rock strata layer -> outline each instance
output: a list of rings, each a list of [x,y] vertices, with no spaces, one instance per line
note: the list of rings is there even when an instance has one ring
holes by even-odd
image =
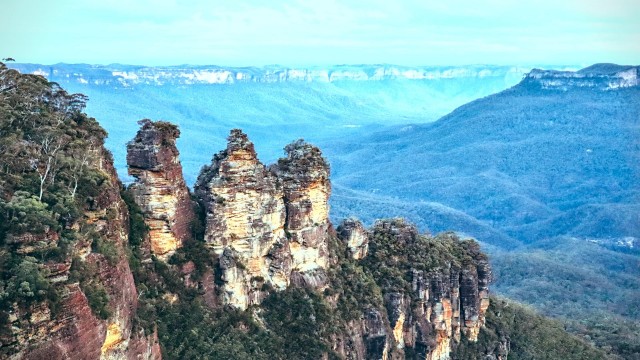
[[[349,218],[351,219],[346,219],[338,226],[337,231],[338,236],[342,241],[346,243],[349,253],[354,260],[359,260],[365,257],[368,252],[368,238],[370,235],[361,222],[357,219]]]

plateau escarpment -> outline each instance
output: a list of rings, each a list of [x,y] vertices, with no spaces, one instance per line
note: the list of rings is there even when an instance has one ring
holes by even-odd
[[[637,66],[624,66],[613,64],[596,64],[577,71],[562,71],[534,69],[524,77],[523,84],[536,85],[543,89],[547,89],[567,91],[573,88],[590,88],[600,90],[613,90],[634,87],[640,85],[640,68]]]
[[[23,72],[46,76],[52,80],[67,84],[110,85],[129,87],[143,85],[163,86],[168,85],[219,84],[272,83],[294,82],[305,83],[317,82],[322,83],[352,81],[380,81],[400,79],[405,80],[431,80],[475,78],[498,78],[519,77],[531,68],[514,66],[494,66],[488,65],[412,67],[392,65],[341,65],[325,67],[291,68],[275,66],[262,67],[244,67],[240,68],[212,66],[191,66],[145,67],[117,64],[106,65],[64,64],[47,65],[31,64],[10,64]]]

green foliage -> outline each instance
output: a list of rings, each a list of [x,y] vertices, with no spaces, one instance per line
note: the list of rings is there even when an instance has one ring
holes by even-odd
[[[486,326],[481,329],[477,343],[470,343],[464,339],[461,345],[453,356],[454,359],[467,360],[477,359],[479,354],[496,353],[499,343],[507,340],[511,343],[507,359],[522,360],[553,360],[557,359],[570,360],[587,360],[606,359],[605,354],[591,345],[566,332],[561,323],[542,316],[513,301],[493,297],[488,310],[486,320]]]
[[[154,308],[158,332],[163,351],[163,358],[172,359],[204,359],[220,357],[222,353],[226,359],[317,359],[327,352],[332,359],[337,357],[330,351],[329,342],[335,320],[330,308],[319,295],[311,291],[302,289],[291,289],[272,295],[265,300],[260,309],[240,311],[231,308],[215,310],[208,309],[200,300],[171,304],[165,301],[158,300]],[[150,305],[142,308],[150,311]]]
[[[284,291],[271,294],[261,305],[263,312],[261,316],[270,332],[274,335],[277,348],[281,351],[275,352],[277,358],[290,359],[321,359],[324,353],[329,353],[332,357],[330,345],[330,337],[337,329],[336,325],[341,320],[337,318],[331,309],[321,296],[312,290],[292,287]]]
[[[157,307],[160,318],[158,322],[158,333],[163,352],[163,358],[172,359],[204,359],[220,357],[222,353],[226,359],[282,359],[282,357],[271,356],[276,344],[272,342],[273,337],[258,326],[248,312],[241,312],[231,309],[224,311],[211,311],[199,302],[195,301],[188,304],[184,303],[173,305],[161,301]]]
[[[8,280],[5,286],[5,292],[1,298],[8,304],[14,301],[26,306],[27,305],[45,300],[57,301],[57,294],[46,279],[46,272],[38,264],[37,259],[30,257],[25,257],[21,259],[14,257],[14,260],[17,265],[12,271],[15,275]]]
[[[199,281],[207,270],[213,269],[214,265],[214,259],[215,257],[212,251],[207,247],[203,241],[191,240],[186,240],[184,246],[176,251],[169,260],[169,263],[173,265],[182,265],[190,261],[194,263],[195,269],[191,276],[191,280],[195,281]]]
[[[111,315],[111,311],[109,309],[109,297],[106,290],[102,285],[93,283],[89,283],[82,287],[82,289],[87,298],[89,305],[96,316],[104,320],[108,319]]]
[[[83,218],[83,213],[96,207],[95,200],[102,195],[109,183],[101,166],[105,133],[96,120],[82,113],[88,97],[81,94],[69,94],[55,83],[51,83],[41,76],[19,74],[0,63],[0,178],[0,254],[1,264],[0,289],[0,309],[10,309],[15,303],[24,310],[29,306],[46,301],[54,313],[59,302],[55,287],[48,281],[45,264],[69,262],[71,250],[78,239],[94,241],[94,250],[103,253],[112,264],[116,260],[117,252],[113,244],[103,239]],[[71,282],[79,281],[95,314],[103,318],[108,316],[108,298],[105,288],[98,282],[96,269],[83,269],[76,260],[71,273]]]
[[[39,233],[43,233],[50,230],[56,230],[57,223],[53,212],[48,209],[48,205],[38,200],[38,197],[23,191],[16,191],[8,202],[0,199],[0,213],[2,217],[0,224],[0,233],[6,233],[19,235],[26,232]]]
[[[505,253],[499,252],[491,257],[495,259],[493,269],[497,282],[493,288],[501,294],[517,301],[529,303],[542,313],[562,320],[566,325],[568,330],[592,342],[610,354],[626,359],[640,359],[640,330],[638,309],[640,308],[640,274],[637,255],[614,252],[592,243],[562,237],[529,246],[519,251]]]
[[[50,285],[46,278],[47,272],[38,262],[35,258],[29,256],[25,257],[0,250],[0,332],[9,332],[8,314],[5,311],[9,310],[15,302],[19,307],[25,308],[31,305],[45,301],[55,315],[59,302],[59,295],[54,287]]]
[[[128,208],[129,214],[129,244],[133,247],[138,247],[143,241],[148,231],[148,228],[144,221],[144,215],[142,211],[135,201],[133,195],[129,189],[125,189],[123,188],[120,193],[121,197],[124,201]]]
[[[116,246],[113,242],[103,238],[104,237],[95,237],[92,243],[92,248],[93,252],[101,254],[106,258],[110,265],[115,266],[119,259],[120,255]]]
[[[374,232],[373,237],[369,243],[369,254],[362,262],[366,271],[371,273],[376,282],[384,292],[399,291],[407,293],[411,292],[412,271],[421,271],[426,273],[448,271],[449,267],[459,268],[467,262],[487,259],[484,255],[479,252],[479,247],[476,242],[472,240],[462,241],[452,233],[446,233],[433,237],[418,234],[417,230],[401,219],[386,220],[392,229],[385,229],[380,226],[374,226]]]
[[[344,321],[348,321],[361,318],[364,310],[368,308],[381,308],[383,303],[381,290],[370,273],[365,271],[363,267],[346,254],[347,252],[346,245],[334,237],[330,237],[330,248],[332,252],[332,256],[339,261],[337,265],[328,269],[329,276],[331,283],[324,293],[325,296],[338,296],[338,301],[336,310],[338,317]]]
[[[97,265],[93,263],[89,263],[79,258],[74,258],[72,264],[69,275],[69,282],[78,282],[82,290],[86,297],[94,315],[102,319],[106,319],[110,317],[112,312],[109,306],[109,297],[107,292],[98,275]]]
[[[169,139],[174,139],[180,137],[180,132],[177,125],[169,122],[163,121],[153,121],[149,119],[143,119],[137,122],[141,125],[142,129],[154,128],[162,134],[163,144]]]
[[[562,319],[567,325],[567,330],[594,344],[608,354],[611,359],[620,360],[640,360],[640,323],[618,316],[614,317],[604,312],[593,313],[581,318],[571,319]]]
[[[193,239],[199,241],[204,242],[205,227],[206,221],[206,212],[204,207],[195,195],[191,195],[195,217],[195,218],[190,225]]]

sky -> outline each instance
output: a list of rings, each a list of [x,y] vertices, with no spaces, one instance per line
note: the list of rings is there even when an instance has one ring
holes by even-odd
[[[472,64],[522,65],[533,64],[560,64],[585,65],[601,62],[640,64],[640,0],[540,0],[536,1],[478,0],[341,0],[88,0],[1,0],[0,58],[13,57],[18,62],[53,64],[58,62],[104,64],[172,65],[185,64],[243,66],[277,64],[291,66],[343,64],[455,65]]]

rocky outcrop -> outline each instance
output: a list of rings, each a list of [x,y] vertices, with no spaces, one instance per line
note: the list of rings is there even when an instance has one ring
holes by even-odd
[[[350,218],[344,220],[338,227],[336,230],[338,236],[347,246],[349,253],[354,260],[359,260],[365,257],[368,251],[368,238],[370,235],[362,223],[358,219]]]
[[[328,165],[317,148],[300,141],[286,147],[287,157],[268,170],[258,159],[253,145],[241,130],[232,130],[229,138],[227,149],[215,155],[211,165],[204,168],[195,186],[196,195],[203,201],[206,212],[205,240],[220,257],[219,264],[223,286],[223,302],[243,309],[252,304],[259,304],[270,288],[283,291],[289,284],[319,288],[326,284],[326,276],[323,270],[328,264],[328,198],[330,194],[329,172]]]
[[[289,243],[285,235],[285,225],[286,215],[282,188],[278,185],[276,176],[267,170],[258,160],[253,145],[241,130],[233,130],[230,135],[227,149],[215,155],[211,165],[203,169],[195,186],[196,193],[203,202],[206,210],[206,220],[205,241],[221,257],[219,262],[223,283],[223,303],[230,304],[242,309],[249,305],[259,303],[264,295],[263,284],[279,290],[285,289],[290,283],[291,261]]]
[[[129,169],[129,174],[135,177],[137,181],[130,186],[136,202],[144,212],[146,224],[149,228],[148,237],[150,252],[159,258],[165,260],[182,246],[183,242],[191,236],[191,224],[195,217],[189,191],[183,178],[182,167],[179,161],[179,153],[175,144],[180,132],[176,126],[162,121],[154,122],[145,119],[140,122],[142,126],[135,137],[127,146],[127,162]]]
[[[487,287],[491,274],[487,259],[479,251],[477,243],[470,241],[461,243],[453,234],[445,234],[432,239],[432,245],[419,234],[415,227],[400,220],[390,220],[380,221],[374,226],[369,241],[375,252],[384,251],[385,257],[407,257],[418,248],[427,253],[425,258],[416,263],[399,263],[394,265],[398,271],[404,271],[409,281],[404,288],[398,286],[401,279],[386,285],[382,282],[385,306],[395,342],[398,349],[411,348],[418,358],[433,360],[449,359],[452,351],[458,344],[464,335],[471,343],[476,341],[480,328],[484,323],[484,317],[489,303]],[[435,252],[438,242],[455,246],[462,255],[455,256]],[[374,268],[396,263],[377,263],[365,258],[365,264]],[[429,255],[439,259],[425,268]],[[376,253],[374,258],[381,255]]]
[[[286,222],[285,226],[292,258],[292,269],[297,272],[306,273],[318,269],[326,268],[328,261],[328,232],[330,225],[328,216],[329,210],[328,202],[331,191],[329,176],[329,166],[318,148],[301,140],[285,146],[287,157],[279,160],[276,166],[272,167],[283,189],[284,201],[286,208]]]

